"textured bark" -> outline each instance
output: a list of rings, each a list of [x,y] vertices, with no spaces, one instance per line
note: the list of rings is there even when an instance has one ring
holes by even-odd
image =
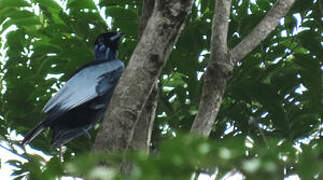
[[[267,14],[263,20],[254,28],[250,34],[246,37],[235,47],[230,51],[232,61],[237,62],[241,60],[255,48],[275,29],[278,24],[280,19],[285,16],[294,3],[296,1],[294,0],[278,0]]]
[[[215,120],[219,110],[222,100],[228,77],[233,68],[233,64],[231,63],[228,55],[227,38],[228,27],[230,11],[231,4],[231,0],[217,0],[216,2],[215,11],[212,24],[211,48],[210,52],[211,54],[208,66],[204,76],[204,81],[201,99],[200,102],[198,114],[196,116],[191,129],[192,133],[208,136],[212,130],[212,126]]]
[[[252,32],[235,47],[229,51],[227,45],[227,41],[228,21],[230,13],[231,0],[216,0],[215,13],[214,12],[213,22],[211,44],[211,52],[210,61],[204,76],[204,82],[202,94],[199,107],[199,111],[193,123],[191,130],[192,133],[208,136],[211,131],[221,105],[226,85],[233,68],[233,64],[241,60],[256,47],[275,29],[279,22],[279,19],[286,15],[286,14],[295,1],[296,0],[278,0],[262,21],[254,28]]]
[[[140,150],[149,153],[151,138],[154,120],[155,118],[157,106],[158,92],[158,85],[157,80],[155,84],[154,82],[154,87],[146,103],[139,120],[138,121],[135,128],[133,137],[131,143],[131,150]]]
[[[149,19],[150,18],[153,11],[154,5],[155,0],[143,0],[142,8],[141,12],[140,27],[139,29],[140,35],[141,36],[144,30]]]
[[[155,118],[155,113],[157,108],[158,90],[158,84],[157,80],[156,80],[152,91],[147,101],[138,121],[134,130],[134,134],[131,142],[130,149],[133,150],[140,150],[149,153],[149,149],[154,120]],[[141,21],[139,29],[140,36],[141,36],[151,15],[153,11],[154,5],[154,0],[143,0],[143,2],[140,21]]]
[[[110,103],[105,119],[102,123],[95,142],[93,146],[93,151],[102,151],[123,152],[127,150],[131,142],[134,132],[135,126],[140,116],[144,106],[152,90],[154,83],[159,76],[164,65],[180,33],[184,23],[185,18],[192,8],[193,0],[155,0],[154,9],[141,38],[132,55],[129,63],[125,71],[120,79]]]

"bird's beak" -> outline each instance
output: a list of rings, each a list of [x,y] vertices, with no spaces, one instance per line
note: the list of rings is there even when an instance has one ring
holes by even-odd
[[[122,37],[124,34],[122,33],[117,32],[117,34],[111,37],[110,38],[111,41],[114,41]]]

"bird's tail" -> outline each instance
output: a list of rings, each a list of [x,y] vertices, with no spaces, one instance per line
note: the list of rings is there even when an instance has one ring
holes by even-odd
[[[95,123],[91,123],[91,124],[80,127],[72,128],[53,128],[52,146],[55,148],[57,148],[69,142],[75,138],[85,134],[90,138],[92,138],[91,137],[88,131],[95,125]]]
[[[23,145],[27,145],[28,144],[43,131],[46,127],[46,123],[44,121],[42,122],[41,122],[34,128],[30,131],[29,131],[25,137],[22,142]]]

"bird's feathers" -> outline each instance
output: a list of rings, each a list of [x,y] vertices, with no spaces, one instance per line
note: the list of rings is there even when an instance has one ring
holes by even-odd
[[[89,134],[88,132],[94,125],[94,123],[80,127],[72,128],[53,128],[53,132],[52,145],[54,148],[57,148],[64,144],[68,143],[69,142],[75,138],[80,136],[84,134]]]
[[[34,138],[38,136],[38,134],[42,132],[46,127],[46,123],[47,122],[43,121],[39,123],[35,128],[28,132],[27,136],[26,134],[24,140],[22,142],[23,145],[25,145],[31,142]]]
[[[92,128],[95,124],[101,120],[112,96],[115,87],[124,69],[124,64],[119,60],[116,57],[118,53],[118,48],[122,34],[115,32],[108,32],[99,35],[96,40],[94,46],[94,52],[96,60],[85,65],[75,72],[62,88],[58,91],[56,95],[50,99],[44,107],[42,111],[47,114],[47,117],[26,135],[23,141],[24,145],[29,143],[41,132],[46,128],[49,127],[53,130],[52,139],[52,143],[54,147],[58,147],[83,134],[88,134],[88,130]]]
[[[84,103],[108,91],[112,87],[111,78],[104,78],[105,76],[109,77],[113,77],[118,80],[121,74],[117,77],[109,75],[117,71],[122,71],[124,67],[123,63],[119,60],[115,59],[117,60],[108,61],[84,68],[77,73],[69,80],[66,83],[57,93],[54,97],[50,99],[43,109],[43,112],[48,113],[53,111],[63,113]],[[104,84],[99,82],[104,81]]]

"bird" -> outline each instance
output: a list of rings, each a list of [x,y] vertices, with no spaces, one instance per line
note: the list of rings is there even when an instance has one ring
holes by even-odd
[[[58,148],[61,147],[75,138],[84,135],[90,136],[88,131],[103,119],[106,110],[108,106],[114,90],[124,70],[124,65],[122,61],[117,58],[120,41],[123,34],[118,32],[107,32],[99,35],[95,41],[93,51],[94,49],[95,60],[82,66],[81,68],[77,70],[58,92],[48,101],[42,110],[42,112],[46,114],[46,118],[42,121],[26,134],[22,142],[23,145],[27,145],[45,129],[50,128],[52,132],[52,138],[51,143],[54,148]]]

